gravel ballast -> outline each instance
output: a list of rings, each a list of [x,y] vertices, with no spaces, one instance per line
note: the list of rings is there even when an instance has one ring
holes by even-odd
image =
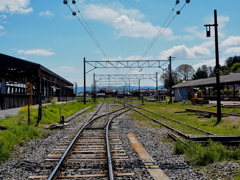
[[[122,144],[131,162],[138,162],[139,158],[127,138],[127,134],[131,133],[135,135],[156,163],[170,179],[190,180],[215,179],[232,179],[234,173],[232,172],[240,169],[240,162],[228,162],[214,163],[204,170],[196,170],[196,167],[190,166],[182,155],[174,155],[172,144],[168,142],[162,141],[167,136],[168,130],[165,128],[153,128],[148,125],[154,122],[149,122],[147,126],[136,120],[134,121],[129,117],[125,115],[122,115],[115,120],[114,121],[114,128],[118,129],[118,132],[122,142]],[[75,129],[82,126],[87,119],[82,115],[73,120],[65,129],[61,130],[48,131],[47,138],[43,139],[33,140],[25,144],[25,146],[20,148],[12,154],[12,158],[10,158],[4,163],[0,165],[0,179],[6,180],[11,179],[11,180],[20,179],[28,179],[29,176],[36,174],[36,170],[40,169],[41,166],[45,164],[44,160],[48,157],[46,156],[51,153],[52,149],[56,148],[61,140]],[[135,165],[133,168],[135,175],[132,179],[152,179],[146,169],[139,167]]]

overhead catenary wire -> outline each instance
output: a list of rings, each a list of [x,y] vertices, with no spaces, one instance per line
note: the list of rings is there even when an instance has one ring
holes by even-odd
[[[156,42],[158,40],[161,35],[165,30],[162,32],[163,27],[166,23],[174,11],[175,8],[178,3],[176,3],[174,7],[172,9],[168,16],[162,25],[160,29],[156,35],[153,39],[151,43],[148,47],[147,49],[140,58],[140,60],[144,60],[143,59],[146,55]],[[166,64],[165,62],[163,65]],[[140,70],[141,72],[141,69]],[[130,73],[130,70],[129,71]]]
[[[158,39],[160,37],[163,27],[166,23],[173,12],[175,7],[174,7],[168,16],[165,21],[156,35],[153,39],[151,43],[150,44],[147,49],[142,56],[141,59],[143,59],[148,52],[152,47]]]
[[[85,20],[82,15],[80,11],[76,5],[76,1],[73,0],[72,2],[75,6],[77,8],[79,15],[80,13],[81,18],[79,18],[76,12],[68,5],[68,1],[66,0],[64,0],[63,3],[67,5],[70,10],[72,11],[72,15],[76,17],[81,24],[85,30],[89,35],[96,45],[101,52],[105,57],[108,61],[109,59],[109,58],[105,52],[96,38],[92,32],[90,28]],[[83,22],[81,21],[83,20]],[[82,17],[82,20],[81,19]]]
[[[152,41],[146,50],[141,57],[141,61],[142,60],[154,45],[156,42],[169,26],[175,18],[176,16],[180,14],[182,10],[186,5],[187,4],[191,1],[190,0],[186,0],[185,4],[183,5],[179,11],[177,11],[177,12],[165,27],[163,30],[164,25],[168,22],[168,21],[170,17],[174,11],[177,4],[179,4],[179,1],[176,1],[176,4],[174,6],[166,19],[158,32],[155,37],[154,37]]]

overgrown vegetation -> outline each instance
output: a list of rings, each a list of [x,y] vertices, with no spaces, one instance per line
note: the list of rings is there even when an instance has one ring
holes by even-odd
[[[195,106],[190,103],[177,103],[157,102],[155,103],[145,102],[142,107],[164,116],[169,117],[205,130],[211,132],[215,134],[222,134],[229,135],[233,134],[240,135],[240,124],[239,117],[223,117],[221,123],[217,124],[219,125],[214,126],[217,120],[216,117],[208,118],[199,118],[199,116],[194,113],[184,113],[185,109],[188,108],[200,109],[212,111],[216,111],[216,107],[212,107],[208,105]],[[240,160],[240,145],[236,147],[228,147],[221,144],[217,142],[209,141],[205,145],[194,142],[187,142],[188,148],[187,150],[182,143],[176,142],[173,149],[175,154],[184,154],[189,162],[193,165],[198,166],[206,166],[210,164],[215,162]],[[151,120],[135,112],[128,113],[134,119],[139,121],[135,121],[140,126],[145,126],[150,127],[152,123]],[[148,114],[152,117],[171,126],[172,126],[171,122],[167,122],[164,118],[158,117],[160,116],[151,115],[145,111],[142,111],[146,114]],[[222,110],[222,112],[229,113],[239,113],[240,109],[236,108],[227,108]],[[238,170],[235,174],[235,179],[239,179],[240,175]],[[180,130],[184,133],[189,133],[186,129]],[[177,124],[174,128],[179,128]],[[184,112],[182,113],[174,113],[176,112]],[[142,103],[139,100],[138,104]]]
[[[42,133],[38,131],[37,128],[28,125],[27,122],[22,121],[18,120],[14,120],[13,118],[6,118],[8,119],[3,121],[9,121],[4,123],[7,127],[8,125],[8,129],[3,131],[0,131],[0,162],[2,162],[9,158],[12,151],[16,149],[18,147],[23,145],[23,143],[32,139],[40,138],[41,134]]]
[[[173,103],[161,102],[155,103],[145,102],[143,106],[140,107],[142,107],[167,117],[170,117],[177,120],[185,123],[213,133],[216,134],[225,134],[229,135],[240,134],[240,122],[237,117],[223,117],[221,123],[220,122],[217,126],[213,126],[216,124],[217,119],[216,117],[208,118],[199,118],[200,115],[193,113],[188,112],[184,113],[174,113],[177,112],[184,112],[186,108],[202,109],[203,110],[215,111],[216,113],[216,107],[210,107],[210,105],[195,106],[190,103]],[[149,119],[137,114],[136,112],[133,112],[129,114],[133,119],[138,119],[141,121],[150,121]],[[240,109],[232,109],[226,108],[221,110],[223,111],[221,112],[228,113],[240,113]],[[166,119],[151,115],[151,117],[155,117],[154,118],[168,124],[172,122],[167,120]],[[175,128],[181,128],[181,124],[174,123],[174,125],[172,124]],[[188,131],[187,127],[184,133],[195,133],[192,131]],[[144,112],[145,114],[149,114],[145,111]],[[198,131],[194,134],[199,133]],[[139,100],[138,105],[140,102]]]
[[[0,163],[4,162],[8,158],[11,156],[11,152],[15,150],[20,146],[21,146],[26,142],[33,139],[41,138],[45,131],[40,131],[35,126],[37,122],[38,113],[38,109],[37,109],[30,105],[30,127],[28,124],[28,107],[24,105],[17,116],[8,117],[5,119],[0,121],[0,125],[6,126],[9,129],[0,132]],[[91,105],[93,106],[86,112],[92,111],[95,105],[91,102],[88,102],[85,106],[83,103],[75,102],[71,102],[63,104],[56,104],[56,102],[52,102],[52,104],[47,106],[42,106],[42,119],[40,123],[39,127],[48,124],[56,123],[60,121],[61,115],[67,117]]]
[[[174,146],[174,153],[177,154],[182,154],[186,155],[187,159],[192,165],[201,166],[205,166],[211,163],[225,161],[235,160],[239,160],[240,158],[240,146],[236,147],[227,147],[217,142],[209,141],[208,142],[208,143],[203,145],[199,143],[193,142],[187,142],[187,144],[189,148],[186,149],[180,142],[176,142]]]

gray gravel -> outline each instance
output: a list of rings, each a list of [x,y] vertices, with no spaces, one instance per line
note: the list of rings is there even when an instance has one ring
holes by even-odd
[[[126,134],[133,133],[139,139],[150,155],[154,159],[156,163],[170,179],[192,180],[205,179],[219,179],[223,178],[228,179],[233,179],[233,171],[240,170],[240,162],[231,162],[215,163],[205,170],[199,171],[193,169],[196,169],[188,164],[183,156],[175,155],[173,153],[171,144],[160,140],[167,136],[168,129],[162,128],[153,128],[149,127],[152,123],[147,123],[148,127],[147,128],[146,123],[141,125],[138,121],[133,121],[128,117],[123,115],[114,121],[114,128],[117,128],[125,150],[128,155],[131,162],[135,162],[133,169],[136,174],[133,179],[152,179],[148,172],[143,168],[136,166],[136,163],[139,159],[127,138]],[[74,128],[80,127],[87,119],[82,115],[70,123],[66,130],[59,130],[49,131],[47,138],[29,141],[24,147],[19,148],[16,152],[13,153],[13,157],[8,159],[6,162],[0,165],[0,179],[12,179],[10,180],[27,179],[31,175],[36,175],[36,170],[39,170],[44,163],[44,160],[51,151],[58,146],[59,142],[62,141],[65,136],[71,132],[74,132]]]
[[[170,179],[183,180],[198,180],[223,179],[230,180],[234,179],[234,172],[240,172],[240,161],[236,162],[222,162],[214,163],[204,170],[199,170],[195,167],[189,165],[184,156],[180,155],[173,155],[173,148],[172,144],[162,141],[167,136],[168,130],[165,128],[148,128],[152,125],[157,125],[153,122],[147,122],[148,126],[147,128],[146,123],[138,121],[132,121],[129,117],[125,117],[119,120],[119,133],[121,136],[122,142],[124,142],[126,152],[128,152],[130,156],[137,158],[137,156],[126,137],[126,134],[133,133],[143,145],[147,151],[157,164],[164,172]],[[144,179],[150,179],[149,177]]]

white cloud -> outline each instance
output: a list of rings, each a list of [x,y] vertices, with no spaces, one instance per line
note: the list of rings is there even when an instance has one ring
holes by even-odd
[[[231,20],[230,19],[228,16],[220,16],[216,19],[218,19],[218,25],[219,29],[221,29],[226,26],[227,22]]]
[[[127,10],[122,6],[118,4],[120,6],[116,7],[109,7],[102,5],[96,5],[90,4],[92,5],[87,5],[86,4],[84,13],[85,15],[88,19],[92,19],[98,21],[104,22],[110,25],[118,31],[118,37],[124,37],[141,38],[139,37],[147,38],[151,38],[155,37],[158,32],[161,28],[160,26],[154,26],[149,22],[143,22],[142,20],[145,16],[140,12],[138,10],[134,9]],[[166,28],[162,36],[169,40],[170,40],[177,38],[173,36],[173,32],[170,28]]]
[[[56,67],[58,68],[54,69],[54,71],[59,72],[76,72],[76,69],[74,67],[66,66],[59,66],[61,67]]]
[[[122,57],[121,55],[117,57],[110,58],[110,60],[114,61],[123,60],[127,60],[125,61],[129,60],[127,61],[135,60],[139,60],[143,57],[139,55],[134,55],[126,57]],[[147,56],[149,57],[144,57],[143,60],[149,59],[153,59],[153,57],[151,56]],[[107,59],[103,59],[101,60],[105,60]]]
[[[218,24],[218,28],[221,29],[226,26],[227,22],[231,20],[230,19],[228,16],[218,16],[217,18]],[[213,24],[214,22],[214,17],[209,17],[211,18],[206,18],[205,20],[206,24]]]
[[[240,46],[240,36],[231,36],[229,37],[220,44],[221,47],[238,46]]]
[[[18,54],[23,54],[34,55],[45,56],[49,56],[54,55],[54,52],[50,51],[52,50],[40,49],[34,49],[30,50],[18,50]]]
[[[199,39],[204,39],[208,38],[206,36],[206,31],[205,27],[204,30],[200,30],[198,26],[194,26],[190,27],[187,27],[184,29],[188,32],[192,33],[194,37],[201,38]],[[218,16],[218,27],[219,29],[223,29],[226,25],[227,23],[230,19],[229,17],[225,16]],[[211,37],[214,37],[215,35],[214,27],[210,27]],[[214,20],[211,16],[211,18],[206,19],[206,22],[211,24],[215,21]],[[223,38],[225,37],[224,33],[221,32],[223,31],[219,31],[218,33],[219,37]]]
[[[33,11],[33,9],[29,7],[28,7],[30,3],[30,0],[1,0],[0,3],[0,12],[15,13],[21,13],[19,14],[29,13]]]
[[[209,66],[214,67],[216,64],[216,60],[214,59],[210,59],[212,60],[204,61],[203,62],[193,65],[193,67],[196,71],[199,67],[202,67],[202,65],[207,65],[209,68]],[[225,60],[228,58],[225,57],[223,57],[219,59],[219,63],[220,65],[224,65],[225,64]]]
[[[51,18],[55,16],[52,12],[48,11],[43,11],[45,12],[40,12],[39,15],[41,16],[50,17]]]
[[[234,55],[239,54],[240,52],[240,36],[229,36],[228,38],[221,42],[220,47],[225,48],[226,48],[224,52],[225,54]]]
[[[231,47],[227,48],[227,50],[223,53],[231,55],[237,55],[235,54],[239,55],[240,53],[240,47]]]
[[[207,48],[209,44],[208,43],[204,43],[199,46],[195,46],[191,48],[188,48],[184,45],[174,46],[170,49],[161,51],[159,59],[165,59],[170,56],[171,56],[175,57],[179,59],[183,58],[184,59],[188,59],[195,58],[200,56],[209,55],[211,54],[210,50],[208,49]]]
[[[0,29],[4,29],[4,27],[0,25]]]
[[[185,29],[186,31],[191,33],[196,37],[201,39],[205,39],[206,38],[206,34],[205,31],[199,31],[199,27],[195,26],[191,27],[186,27]]]
[[[0,18],[5,19],[8,17],[5,15],[0,15]]]
[[[7,33],[2,32],[0,32],[0,36],[3,36]]]
[[[7,16],[2,14],[1,16],[0,14],[0,23],[6,24],[7,23],[6,18],[7,20]]]

